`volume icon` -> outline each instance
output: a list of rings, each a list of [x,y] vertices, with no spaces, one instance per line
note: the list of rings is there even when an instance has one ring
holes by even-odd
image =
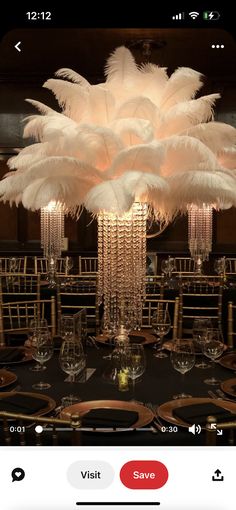
[[[201,427],[202,426],[198,425],[193,424],[192,426],[188,428],[188,431],[195,435],[196,434],[200,434],[201,432]]]

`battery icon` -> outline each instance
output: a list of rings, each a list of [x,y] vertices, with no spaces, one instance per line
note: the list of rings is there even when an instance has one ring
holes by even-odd
[[[218,20],[220,17],[220,13],[217,11],[207,11],[203,12],[203,19],[206,20]]]

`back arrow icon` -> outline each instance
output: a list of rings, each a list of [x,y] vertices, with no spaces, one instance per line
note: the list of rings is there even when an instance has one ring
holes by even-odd
[[[19,46],[20,46],[21,42],[20,40],[14,47],[15,47],[17,51],[21,52],[22,51]]]

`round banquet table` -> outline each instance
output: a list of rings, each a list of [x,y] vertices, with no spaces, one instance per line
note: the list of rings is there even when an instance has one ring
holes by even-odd
[[[98,349],[88,346],[87,353],[87,368],[96,368],[94,374],[84,383],[77,382],[73,384],[64,382],[66,375],[60,368],[58,358],[58,351],[55,351],[54,357],[47,363],[47,369],[43,372],[34,372],[29,369],[35,361],[12,367],[18,378],[17,384],[21,386],[21,391],[34,392],[31,385],[42,380],[51,384],[51,388],[43,392],[54,399],[59,406],[62,397],[71,393],[80,396],[83,401],[106,399],[117,400],[130,400],[132,396],[132,391],[120,392],[117,386],[108,382],[102,375],[109,369],[109,360],[102,358],[111,352],[111,348],[100,344]],[[169,356],[164,359],[153,358],[153,346],[145,346],[147,365],[145,373],[140,381],[136,384],[135,399],[140,402],[156,405],[172,400],[172,395],[185,390],[194,397],[209,397],[208,390],[215,391],[215,387],[204,385],[203,380],[212,374],[211,368],[205,370],[194,368],[186,374],[184,385],[180,374],[175,371],[170,362]],[[153,445],[170,446],[205,445],[205,433],[194,435],[188,432],[187,428],[179,428],[178,433],[161,432],[143,431],[113,432],[108,433],[90,432],[81,432],[81,445],[113,446],[149,446]],[[223,381],[234,377],[234,372],[216,364],[215,375]],[[228,444],[228,436],[226,430],[223,435],[217,438],[217,444],[222,445]],[[69,445],[70,441],[68,433],[62,432],[60,444]],[[11,390],[6,387],[6,391]]]

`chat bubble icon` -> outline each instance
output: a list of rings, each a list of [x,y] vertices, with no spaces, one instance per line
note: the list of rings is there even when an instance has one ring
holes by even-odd
[[[16,467],[18,468],[13,469],[11,474],[12,478],[12,482],[18,481],[22,481],[25,477],[25,472],[22,468]]]

